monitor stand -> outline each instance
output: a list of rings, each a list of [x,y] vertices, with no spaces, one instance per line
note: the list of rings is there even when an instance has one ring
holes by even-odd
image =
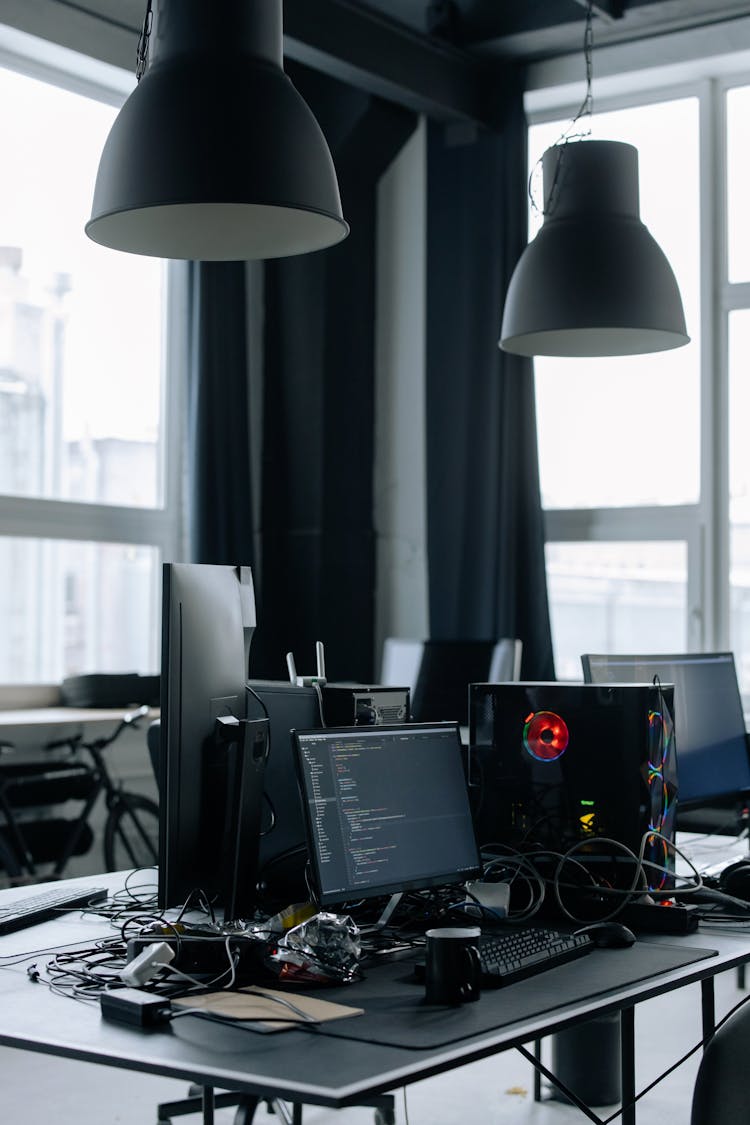
[[[376,922],[371,924],[360,927],[360,933],[365,934],[370,934],[382,932],[385,928],[390,920],[403,895],[403,892],[398,892],[391,895],[380,916]]]

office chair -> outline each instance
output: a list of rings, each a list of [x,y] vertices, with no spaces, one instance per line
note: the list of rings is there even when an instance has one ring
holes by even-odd
[[[746,1004],[738,1010],[718,1029],[706,1048],[699,1067],[694,1087],[690,1125],[748,1125],[748,1098],[746,1076],[747,1061],[750,1056],[750,1004]]]
[[[520,677],[522,642],[518,639],[505,638],[497,640],[421,640],[390,637],[384,641],[381,665],[380,682],[385,685],[409,687],[411,692],[411,718],[416,721],[454,720],[465,726],[468,722],[468,684],[475,682],[495,682],[518,681]]]

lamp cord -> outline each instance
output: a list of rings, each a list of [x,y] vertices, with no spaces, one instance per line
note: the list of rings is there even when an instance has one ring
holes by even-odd
[[[145,72],[147,64],[148,48],[152,25],[153,18],[152,5],[152,0],[147,0],[146,11],[142,28],[139,37],[137,47],[136,78],[138,83]]]
[[[583,45],[586,87],[583,100],[574,116],[553,147],[558,148],[558,158],[547,201],[543,207],[539,208],[534,197],[533,181],[542,162],[542,157],[537,161],[529,177],[528,191],[532,209],[546,217],[550,214],[564,154],[565,146],[570,140],[576,140],[591,134],[591,119],[593,115],[593,97],[592,88],[593,66],[593,0],[587,0]],[[589,119],[588,127],[573,133],[573,129],[586,115]]]

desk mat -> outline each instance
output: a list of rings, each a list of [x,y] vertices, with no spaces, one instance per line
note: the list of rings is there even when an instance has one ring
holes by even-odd
[[[595,997],[614,988],[627,987],[674,969],[718,955],[716,950],[688,947],[684,948],[639,942],[628,949],[597,949],[583,957],[504,987],[484,991],[478,1000],[458,1007],[429,1007],[424,1004],[424,985],[415,981],[411,961],[384,963],[371,969],[365,980],[349,987],[326,991],[326,998],[358,1005],[365,1013],[356,1019],[336,1022],[314,1033],[410,1049],[432,1049],[483,1034],[581,1000]]]

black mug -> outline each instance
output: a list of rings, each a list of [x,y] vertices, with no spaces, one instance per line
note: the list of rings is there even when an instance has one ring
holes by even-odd
[[[477,1000],[480,994],[480,962],[476,943],[481,931],[478,927],[447,927],[427,930],[426,935],[425,997],[426,1004],[443,1005],[457,1005],[464,1002]]]

